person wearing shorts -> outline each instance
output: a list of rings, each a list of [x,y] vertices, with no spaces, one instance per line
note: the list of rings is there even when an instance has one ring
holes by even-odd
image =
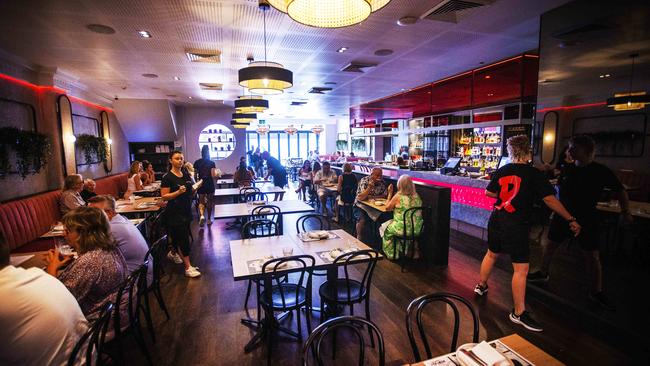
[[[506,254],[510,256],[513,265],[512,292],[514,307],[509,317],[512,322],[523,326],[528,330],[540,332],[544,328],[526,311],[525,302],[526,280],[529,267],[529,242],[530,220],[534,203],[541,199],[552,210],[567,220],[569,229],[575,233],[580,233],[580,226],[575,219],[554,196],[555,191],[542,172],[528,164],[531,159],[530,137],[523,135],[519,135],[507,139],[507,150],[512,162],[494,172],[486,189],[486,195],[497,199],[488,223],[488,249],[480,267],[480,280],[473,291],[480,296],[486,295],[488,288],[487,282],[499,254]]]
[[[595,144],[591,136],[579,135],[571,138],[567,152],[574,161],[574,165],[566,171],[563,178],[559,182],[560,187],[559,192],[560,201],[576,216],[582,227],[581,234],[572,239],[581,247],[587,266],[587,270],[591,277],[591,287],[588,298],[603,308],[612,311],[616,310],[614,304],[604,295],[602,285],[602,266],[600,261],[598,220],[597,203],[603,193],[607,189],[615,194],[619,202],[624,221],[631,222],[632,218],[630,214],[628,196],[619,180],[609,168],[594,161]],[[527,281],[534,282],[545,282],[549,280],[549,268],[554,253],[561,244],[571,238],[571,233],[567,232],[566,221],[555,214],[551,221],[547,238],[548,242],[544,245],[540,270],[530,273]]]

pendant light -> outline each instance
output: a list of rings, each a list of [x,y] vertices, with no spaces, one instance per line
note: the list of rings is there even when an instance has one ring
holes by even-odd
[[[306,25],[319,28],[339,28],[357,24],[365,20],[372,13],[382,8],[392,0],[330,0],[326,1],[320,0],[267,0],[271,5],[278,10],[287,14],[296,22]]]
[[[320,125],[316,125],[310,130],[317,135],[318,135],[324,131],[324,128]]]
[[[247,96],[243,95],[239,96],[237,100],[235,100],[235,109],[237,113],[258,113],[263,111],[269,108],[269,102],[260,96],[255,96],[251,95]]]
[[[246,67],[238,71],[239,77],[239,84],[243,87],[248,88],[251,93],[264,95],[281,94],[286,89],[292,87],[293,83],[293,73],[289,70],[285,69],[281,64],[267,61],[266,19],[266,12],[269,8],[269,3],[265,0],[259,0],[259,8],[263,11],[264,17],[264,61],[252,62]]]
[[[640,55],[636,53],[629,56],[632,58],[632,67],[630,77],[629,93],[615,93],[613,97],[607,99],[607,107],[613,107],[615,111],[625,111],[643,109],[648,104],[650,104],[650,96],[646,95],[645,91],[632,92],[634,71],[635,58]]]
[[[293,135],[299,130],[292,124],[288,126],[283,130],[289,135]]]
[[[266,133],[268,133],[270,129],[268,125],[264,124],[259,124],[257,128],[256,127],[256,132],[260,135],[266,135]]]
[[[249,127],[250,125],[250,123],[246,123],[238,122],[234,120],[230,120],[232,121],[230,122],[232,127],[238,129],[244,129]]]
[[[253,121],[257,120],[257,114],[253,113],[233,113],[232,116],[232,120],[239,123],[249,123]]]

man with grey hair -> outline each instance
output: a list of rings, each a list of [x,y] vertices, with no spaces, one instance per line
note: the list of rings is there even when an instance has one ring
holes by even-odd
[[[145,239],[137,228],[126,218],[115,211],[116,206],[115,199],[109,195],[99,195],[89,200],[89,206],[101,209],[105,212],[109,220],[111,232],[126,262],[128,271],[132,272],[140,267],[144,262],[145,256],[148,250],[148,246]],[[151,283],[153,264],[149,261],[147,276],[148,283]]]
[[[84,180],[83,190],[80,193],[81,196],[86,203],[88,202],[90,198],[97,196],[97,194],[95,191],[96,186],[96,182],[92,179],[88,178]]]
[[[509,318],[514,324],[519,324],[532,331],[541,332],[544,328],[530,315],[525,306],[526,277],[529,269],[529,234],[531,225],[530,220],[535,201],[542,200],[554,212],[564,218],[567,229],[575,235],[580,233],[580,226],[575,219],[555,197],[555,191],[541,171],[528,164],[532,157],[529,136],[519,135],[507,139],[507,149],[511,162],[494,172],[485,193],[488,197],[497,198],[488,223],[488,249],[480,267],[480,279],[474,290],[477,295],[482,296],[488,292],[487,282],[499,254],[504,253],[509,255],[513,266],[512,291],[514,306]]]

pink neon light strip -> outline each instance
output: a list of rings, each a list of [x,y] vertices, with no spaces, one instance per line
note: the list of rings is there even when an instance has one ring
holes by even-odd
[[[479,208],[491,211],[496,200],[492,198],[485,196],[485,190],[480,188],[470,187],[442,182],[412,177],[412,180],[426,184],[447,187],[451,188],[451,200],[454,202]]]

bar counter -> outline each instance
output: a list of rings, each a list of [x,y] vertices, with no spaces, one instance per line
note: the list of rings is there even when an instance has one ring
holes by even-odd
[[[485,196],[485,190],[490,180],[472,178],[463,176],[453,176],[443,175],[436,171],[419,171],[399,168],[395,166],[368,163],[362,165],[355,162],[353,171],[358,174],[368,174],[367,170],[377,167],[382,168],[383,174],[386,179],[397,180],[402,174],[410,175],[416,184],[430,185],[451,188],[451,228],[461,231],[473,236],[485,239],[487,234],[487,223],[495,199]]]

